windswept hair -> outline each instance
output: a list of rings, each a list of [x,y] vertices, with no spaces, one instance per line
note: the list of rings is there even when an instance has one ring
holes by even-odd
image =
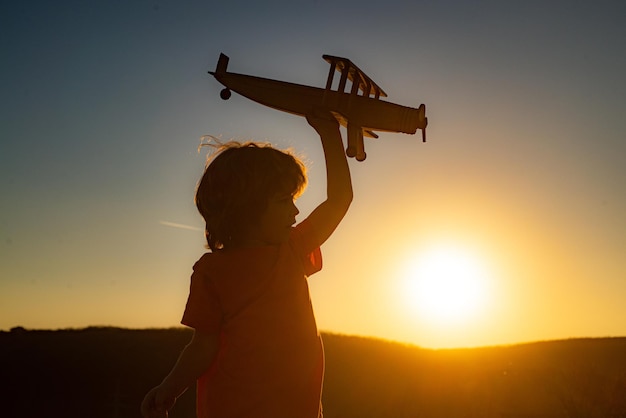
[[[250,142],[241,143],[234,141],[223,143],[211,137],[214,143],[205,144],[216,148],[215,152],[209,155],[203,175],[196,188],[195,203],[206,223],[205,232],[207,247],[212,251],[229,248],[239,240],[245,237],[245,233],[259,220],[268,203],[269,199],[278,194],[290,194],[297,198],[304,190],[307,182],[306,169],[302,161],[290,153],[273,148],[270,144]]]

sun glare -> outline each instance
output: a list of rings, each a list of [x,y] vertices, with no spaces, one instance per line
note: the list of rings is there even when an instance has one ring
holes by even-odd
[[[488,300],[488,272],[480,258],[468,250],[447,245],[434,247],[419,252],[407,262],[401,274],[403,283],[401,290],[405,303],[413,314],[417,315],[423,320],[434,325],[438,325],[467,322],[480,314]]]

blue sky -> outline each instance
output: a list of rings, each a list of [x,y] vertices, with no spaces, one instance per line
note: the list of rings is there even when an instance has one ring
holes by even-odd
[[[230,56],[229,71],[324,87],[328,67],[321,54],[349,57],[389,94],[388,101],[415,107],[425,102],[429,119],[428,142],[403,134],[382,134],[379,140],[367,142],[368,161],[351,164],[357,197],[345,222],[324,248],[326,268],[310,284],[321,329],[401,340],[428,346],[480,345],[577,336],[626,335],[622,296],[626,290],[626,192],[626,82],[626,7],[621,1],[478,2],[328,2],[319,0],[288,2],[114,1],[6,2],[1,5],[0,24],[0,329],[16,326],[47,328],[108,324],[135,327],[176,325],[184,306],[191,264],[203,253],[202,232],[168,226],[174,223],[203,228],[192,202],[195,183],[202,170],[205,154],[196,152],[201,135],[267,141],[296,150],[308,163],[312,184],[299,204],[303,217],[323,198],[324,172],[319,143],[303,119],[271,110],[235,95],[227,103],[219,99],[220,85],[209,75],[222,51]],[[395,267],[418,256],[422,249],[443,239],[473,250],[496,271],[488,318],[449,329],[397,308]]]

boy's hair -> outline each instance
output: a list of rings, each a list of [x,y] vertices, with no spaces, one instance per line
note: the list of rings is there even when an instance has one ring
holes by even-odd
[[[204,173],[197,186],[195,198],[195,204],[206,223],[205,234],[208,248],[213,251],[231,247],[233,243],[242,238],[252,225],[258,222],[270,199],[277,194],[289,194],[297,197],[303,192],[307,182],[306,169],[302,161],[291,154],[277,149],[268,144],[250,142],[242,143],[233,141],[222,144],[216,141],[216,144],[207,144],[218,149],[208,157]]]

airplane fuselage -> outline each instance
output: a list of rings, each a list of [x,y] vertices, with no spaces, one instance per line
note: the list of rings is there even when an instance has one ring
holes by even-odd
[[[270,79],[223,71],[219,71],[219,64],[218,71],[212,73],[219,82],[229,89],[249,99],[269,107],[297,115],[304,116],[317,107],[325,107],[341,118],[340,122],[345,126],[349,121],[367,130],[414,134],[419,127],[419,109],[399,105],[382,100],[353,94]]]
[[[226,87],[221,94],[222,99],[228,99],[233,91],[256,102],[278,110],[305,117],[321,107],[330,111],[340,123],[348,129],[348,143],[347,154],[361,160],[366,159],[363,147],[363,136],[378,137],[373,131],[396,132],[415,134],[417,129],[422,129],[424,141],[427,122],[424,104],[417,109],[381,100],[379,96],[385,93],[348,60],[337,57],[323,56],[331,59],[331,75],[336,68],[335,59],[343,65],[348,64],[350,68],[342,67],[343,72],[339,90],[330,89],[332,76],[328,77],[327,88],[320,88],[253,76],[228,72],[227,69],[229,58],[221,53],[215,73],[210,72],[218,81]],[[348,74],[352,79],[362,77],[358,85],[353,85],[350,93],[342,91]],[[375,97],[369,97],[371,91],[375,91]],[[359,90],[364,92],[361,96]]]

